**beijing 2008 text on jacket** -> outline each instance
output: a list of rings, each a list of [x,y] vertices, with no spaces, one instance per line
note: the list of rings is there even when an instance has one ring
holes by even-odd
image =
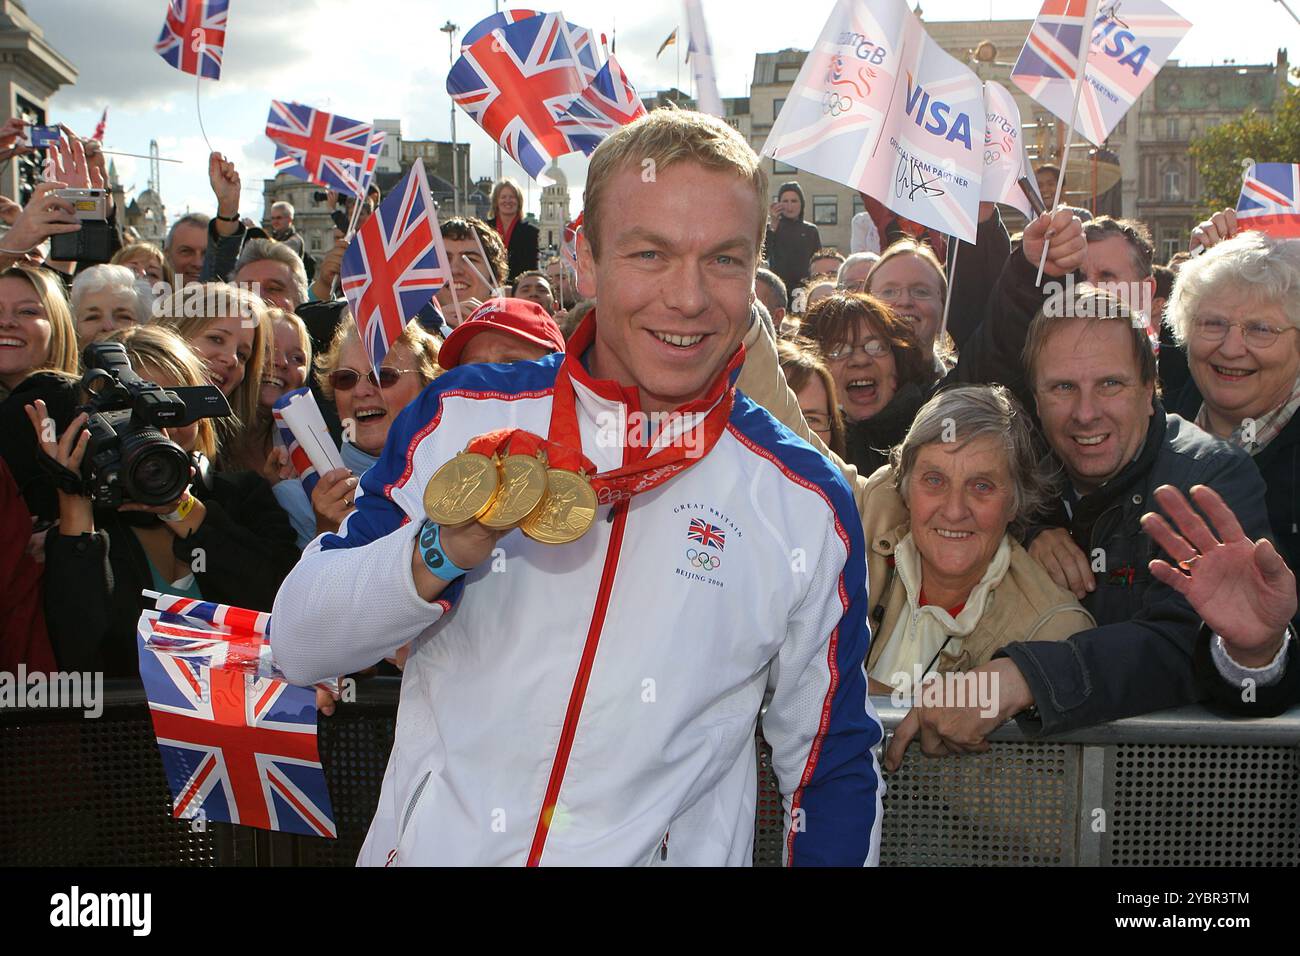
[[[622,465],[622,441],[600,441],[612,420],[635,428],[635,393],[588,377],[578,361],[591,327],[575,335],[575,351],[526,364],[462,366],[440,377],[396,420],[383,456],[361,481],[356,510],[336,534],[316,540],[282,588],[274,609],[273,653],[291,680],[301,683],[358,670],[414,640],[404,673],[395,743],[360,864],[523,865],[745,865],[751,861],[756,793],[755,727],[760,709],[785,807],[787,864],[873,865],[878,858],[882,784],[873,750],[882,732],[867,695],[863,663],[868,647],[866,565],[860,520],[847,485],[828,461],[739,393],[717,445],[677,476],[626,501],[600,507],[592,530],[572,544],[552,548],[514,531],[499,541],[499,553],[427,604],[415,592],[409,565],[427,479],[476,435],[505,426],[547,434],[554,382],[563,360],[574,382],[583,451],[603,472]]]

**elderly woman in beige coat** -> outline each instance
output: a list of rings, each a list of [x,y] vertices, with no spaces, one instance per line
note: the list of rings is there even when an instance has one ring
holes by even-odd
[[[867,541],[873,639],[867,665],[872,693],[910,692],[919,666],[921,674],[968,669],[987,663],[998,648],[1018,640],[1061,640],[1095,623],[1069,592],[1057,586],[1015,539],[1014,532],[1044,498],[1047,486],[1031,444],[1027,419],[1008,392],[1000,387],[968,386],[939,393],[922,408],[892,461],[868,478],[830,452],[808,428],[777,364],[775,345],[757,322],[745,338],[746,358],[737,387],[840,466],[855,496]]]
[[[867,544],[873,635],[867,665],[872,693],[912,693],[924,678],[936,672],[964,671],[989,661],[998,649],[1013,641],[1063,639],[1095,623],[1069,592],[1056,585],[1016,540],[1015,534],[1042,506],[1052,485],[1033,447],[1025,415],[1009,392],[1000,386],[966,386],[941,392],[922,406],[902,443],[892,451],[891,462],[868,478],[863,520]]]

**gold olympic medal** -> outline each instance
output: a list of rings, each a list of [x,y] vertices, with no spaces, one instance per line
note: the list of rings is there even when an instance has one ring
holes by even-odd
[[[542,502],[546,494],[547,484],[547,469],[537,457],[522,455],[509,455],[500,465],[500,489],[490,509],[479,521],[485,527],[497,530],[513,528],[528,517]]]
[[[500,482],[497,465],[493,459],[481,454],[462,452],[443,465],[429,481],[424,494],[424,504],[427,517],[441,526],[456,526],[480,517],[491,507],[497,494]]]
[[[576,540],[584,535],[594,522],[598,501],[594,490],[586,478],[574,472],[552,468],[547,470],[547,494],[538,509],[524,521],[521,527],[525,534],[537,541],[549,544],[565,544]]]

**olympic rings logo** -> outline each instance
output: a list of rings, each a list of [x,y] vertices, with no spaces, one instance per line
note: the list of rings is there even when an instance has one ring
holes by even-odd
[[[721,560],[720,556],[712,555],[704,551],[691,548],[687,550],[686,556],[691,565],[702,570],[711,571],[718,569],[721,565]]]
[[[822,98],[822,107],[823,113],[834,117],[849,111],[853,108],[853,100],[832,90],[826,90]]]

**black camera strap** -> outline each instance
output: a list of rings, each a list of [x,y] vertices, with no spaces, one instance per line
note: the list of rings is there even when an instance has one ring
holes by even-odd
[[[61,464],[42,450],[38,448],[36,458],[37,464],[59,490],[68,494],[89,498],[91,494],[92,484],[78,473]]]

